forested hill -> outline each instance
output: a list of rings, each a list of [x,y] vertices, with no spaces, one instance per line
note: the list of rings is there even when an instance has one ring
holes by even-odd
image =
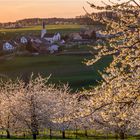
[[[96,22],[89,18],[90,17],[84,16],[79,16],[75,18],[31,18],[19,20],[15,22],[0,23],[0,28],[18,28],[32,26],[41,25],[43,20],[44,21],[45,21],[47,25],[58,24],[73,24],[86,25],[84,24],[88,25],[99,24],[101,23],[97,23],[97,20]]]
[[[101,25],[102,23],[98,20],[99,21],[95,20],[98,17],[99,20],[103,15],[103,17],[107,17],[107,18],[115,20],[119,20],[119,17],[115,11],[115,13],[113,12],[100,12],[98,13],[92,13],[92,16],[88,17],[88,15],[76,16],[78,17],[72,18],[54,18],[56,17],[52,18],[30,18],[19,20],[18,20],[15,22],[0,23],[0,28],[19,28],[31,26],[41,25],[43,21],[45,21],[47,25],[58,24],[71,24],[88,25]]]
[[[0,24],[0,28],[17,28],[31,26],[41,25],[42,24],[42,20],[43,21],[47,22],[45,23],[49,25],[52,24],[50,25],[55,24],[92,24],[93,22],[92,20],[87,17],[83,17],[79,16],[80,17],[72,18],[32,18],[19,20],[15,22],[1,23]]]

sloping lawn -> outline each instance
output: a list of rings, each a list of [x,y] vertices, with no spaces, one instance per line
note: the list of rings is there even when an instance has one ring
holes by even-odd
[[[112,59],[112,57],[110,56],[104,58],[92,66],[89,66],[89,67],[82,63],[86,57],[86,59],[88,59],[92,58],[92,56],[76,55],[65,56],[65,55],[60,56],[50,55],[41,55],[43,56],[21,57],[14,57],[13,59],[9,60],[1,61],[0,64],[0,74],[4,74],[10,78],[15,79],[16,77],[20,77],[24,80],[28,80],[32,72],[36,77],[38,73],[39,74],[46,77],[50,75],[51,75],[50,82],[55,83],[69,83],[72,89],[80,89],[83,87],[89,87],[89,85],[93,85],[94,86],[98,84],[98,82],[96,82],[101,80],[101,76],[99,75],[98,70],[102,70],[107,66],[108,66]]]

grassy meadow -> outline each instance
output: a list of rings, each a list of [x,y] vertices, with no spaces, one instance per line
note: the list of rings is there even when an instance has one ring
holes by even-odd
[[[15,57],[10,60],[1,61],[0,68],[0,73],[6,75],[10,78],[14,79],[17,77],[23,78],[21,79],[26,80],[30,77],[31,73],[34,73],[35,75],[40,74],[45,77],[51,75],[50,82],[57,83],[69,83],[72,89],[80,89],[83,87],[89,87],[89,85],[95,85],[101,80],[101,76],[99,75],[98,70],[103,70],[111,61],[111,57],[106,57],[92,66],[87,66],[83,63],[84,59],[90,59],[91,57],[92,56],[78,55],[62,55],[58,56],[50,55],[41,55],[43,56],[19,57]]]
[[[35,26],[31,27],[22,28],[12,29],[0,29],[0,40],[4,40],[13,38],[25,35],[32,35],[39,36],[42,28],[42,26]],[[64,34],[68,33],[80,31],[80,29],[86,27],[83,25],[48,25],[46,26],[47,32],[48,33],[52,33],[61,32],[59,33]]]
[[[4,40],[13,38],[18,37],[24,35],[33,35],[40,36],[40,31],[41,33],[42,26],[33,26],[29,27],[22,28],[10,29],[0,29],[0,40]],[[47,32],[48,33],[54,33],[58,32],[62,34],[63,35],[69,33],[75,32],[79,32],[82,29],[86,27],[94,28],[96,30],[100,28],[100,29],[104,29],[104,26],[93,25],[95,26],[90,25],[86,26],[87,25],[81,25],[73,24],[75,25],[71,24],[73,25],[48,25],[46,26]]]
[[[103,132],[99,130],[98,131],[96,130],[66,130],[65,132],[65,140],[71,139],[72,140],[120,140],[118,137],[111,133],[106,133],[106,134]],[[50,137],[50,130],[46,129],[46,130],[40,132],[40,135],[37,136],[37,140],[60,140],[64,139],[62,136],[62,132],[57,130],[53,130]],[[4,135],[3,136],[0,140],[2,139],[6,140],[14,139],[17,140],[24,139],[28,140],[32,140],[32,135],[31,137],[30,133],[25,131],[26,132],[22,132],[19,136],[17,133],[13,133],[10,139],[7,139],[4,137],[5,135],[3,131],[3,134],[0,131],[0,134],[1,136]],[[131,136],[127,136],[127,140],[139,140],[140,138],[139,134],[138,136],[134,136],[134,137]]]

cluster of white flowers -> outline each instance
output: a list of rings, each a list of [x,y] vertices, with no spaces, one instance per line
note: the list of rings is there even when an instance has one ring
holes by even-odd
[[[95,48],[98,53],[93,59],[88,61],[86,65],[91,65],[95,63],[104,56],[109,55],[113,55],[113,61],[107,69],[101,74],[103,78],[103,83],[98,87],[92,91],[93,95],[91,97],[91,91],[85,91],[85,96],[90,96],[89,103],[86,103],[86,107],[89,107],[90,112],[88,115],[86,112],[85,116],[92,116],[94,119],[93,124],[97,124],[103,128],[103,129],[111,131],[117,133],[122,138],[124,138],[126,134],[134,132],[140,128],[140,35],[139,37],[140,31],[139,21],[140,17],[140,5],[137,1],[134,0],[122,3],[117,3],[111,2],[111,4],[105,4],[105,7],[95,6],[94,4],[88,3],[94,8],[100,10],[105,10],[106,12],[111,11],[115,13],[119,18],[119,20],[112,19],[108,19],[108,18],[104,16],[99,18],[92,13],[92,19],[99,20],[107,25],[106,31],[101,31],[105,34],[109,35],[113,34],[113,36],[103,41],[107,44],[97,44],[101,47],[99,49]]]
[[[7,137],[10,137],[10,133],[16,131],[20,133],[20,132],[28,130],[28,131],[32,133],[32,134],[35,139],[40,130],[49,129],[54,129],[64,131],[69,128],[70,128],[70,122],[73,118],[71,114],[75,113],[76,105],[76,96],[75,94],[71,94],[68,85],[64,85],[60,87],[57,87],[54,85],[46,83],[47,79],[43,78],[40,76],[34,79],[32,77],[27,85],[23,81],[19,80],[18,80],[14,82],[10,80],[6,82],[2,81],[0,83],[0,129],[7,132]]]

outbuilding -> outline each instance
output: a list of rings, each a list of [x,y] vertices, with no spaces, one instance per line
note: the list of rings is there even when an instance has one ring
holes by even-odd
[[[23,36],[22,38],[21,36],[20,43],[25,44],[29,43],[28,42],[27,38]]]
[[[15,47],[8,42],[7,42],[3,44],[3,51],[11,51],[15,50]]]
[[[59,50],[59,46],[57,45],[51,45],[48,49],[50,52],[51,53],[57,52]]]

